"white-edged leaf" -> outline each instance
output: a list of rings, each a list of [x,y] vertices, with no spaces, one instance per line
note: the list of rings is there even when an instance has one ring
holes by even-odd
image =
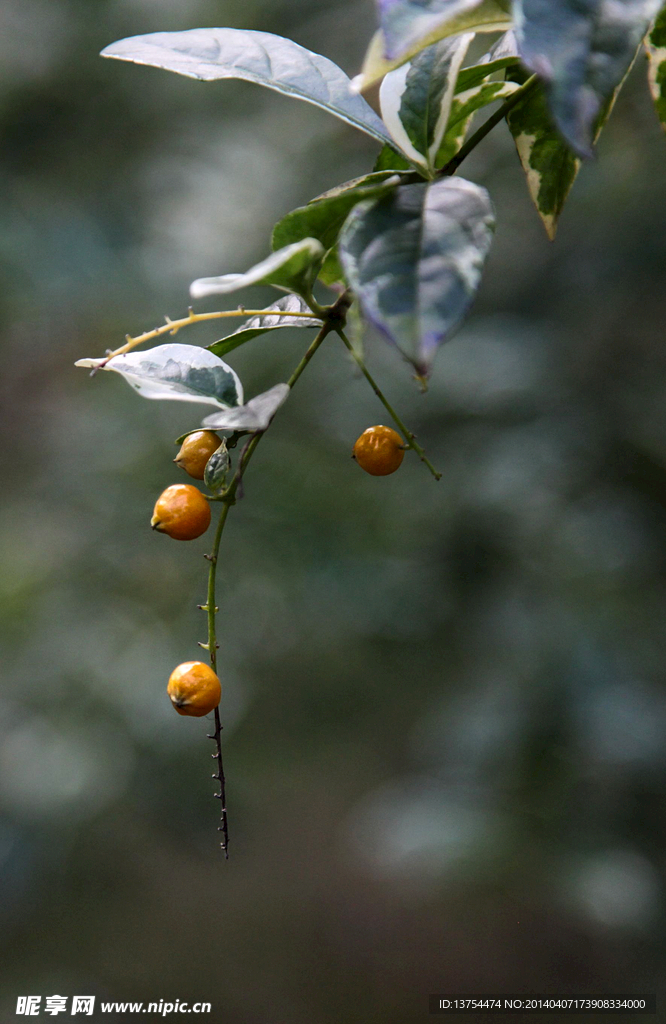
[[[427,374],[438,347],[461,322],[471,303],[479,283],[483,264],[491,243],[494,224],[492,204],[486,190],[460,177],[445,177],[434,182],[402,186],[385,197],[361,204],[352,211],[342,231],[339,245],[341,260],[348,280],[361,305],[364,316],[386,337],[394,343],[422,376]]]
[[[215,294],[227,294],[254,284],[262,284],[271,285],[286,291],[307,292],[315,278],[325,252],[320,242],[313,238],[305,238],[300,241],[278,250],[245,273],[223,275],[219,277],[203,278],[195,280],[190,287],[191,298],[196,299]]]
[[[288,39],[266,32],[228,28],[201,28],[176,32],[159,32],[122,39],[106,47],[102,52],[103,56],[164,69],[198,80],[243,79],[316,105],[382,142],[387,141],[387,135],[380,119],[365,100],[351,92],[349,78],[336,64]]]
[[[456,155],[465,139],[470,124],[474,114],[488,104],[507,98],[520,87],[512,82],[496,81],[494,82],[483,82],[474,88],[456,94],[453,99],[447,128],[436,158],[436,168],[443,167]]]
[[[322,326],[322,321],[313,316],[309,317],[282,315],[296,312],[303,313],[310,312],[309,308],[303,299],[295,294],[288,294],[266,308],[270,310],[275,310],[275,314],[258,315],[250,318],[232,333],[208,346],[208,350],[221,357],[258,335],[284,328],[300,328],[304,327],[317,328]]]
[[[581,160],[565,141],[555,125],[544,89],[540,84],[507,114],[507,122],[515,142],[518,155],[526,177],[529,192],[551,241],[555,238],[561,213],[581,167]],[[629,70],[603,106],[593,126],[593,141],[596,142],[610,115]],[[516,83],[523,84],[529,74],[522,68],[513,68],[508,73]]]
[[[420,51],[442,39],[466,32],[486,32],[503,31],[511,26],[511,17],[503,0],[479,0],[459,4],[457,0],[427,0],[423,3],[416,0],[397,0],[392,6],[394,14],[400,14],[400,8],[404,8],[409,16],[409,31],[400,29],[401,20],[396,16],[395,21],[396,28],[389,27],[389,17],[381,20],[387,29],[380,28],[372,38],[365,56],[361,72],[352,81],[352,89],[356,92],[363,91],[380,80],[388,73],[412,58]],[[394,47],[388,45],[385,30],[389,32]]]
[[[267,429],[275,413],[286,400],[290,391],[289,385],[281,383],[252,399],[245,405],[219,413],[212,414],[204,419],[202,426],[212,429],[224,430],[261,431]]]
[[[410,61],[385,76],[380,87],[380,105],[383,119],[394,141],[412,162],[431,171],[434,167],[435,158],[445,132],[458,73],[474,34],[468,33],[449,39],[444,39],[420,52]]]
[[[652,21],[662,6],[662,0],[525,0],[515,0],[516,33],[522,61],[546,83],[549,104],[556,126],[572,149],[582,158],[592,154],[595,126],[604,106],[621,84]]]
[[[101,368],[119,373],[141,396],[150,399],[175,400],[213,405],[225,409],[240,405],[243,401],[243,390],[240,380],[234,370],[217,356],[205,349],[185,344],[170,343],[139,352],[131,352],[116,356],[107,361],[103,359],[80,359],[74,365],[82,367]]]

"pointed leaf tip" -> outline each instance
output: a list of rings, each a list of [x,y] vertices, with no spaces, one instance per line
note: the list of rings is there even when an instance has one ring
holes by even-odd
[[[99,367],[104,363],[103,369],[119,373],[143,397],[150,399],[175,400],[215,405],[220,408],[227,408],[239,405],[243,400],[242,384],[234,370],[210,351],[193,346],[173,343],[138,352],[130,352],[108,359],[80,359],[75,365],[86,367]]]

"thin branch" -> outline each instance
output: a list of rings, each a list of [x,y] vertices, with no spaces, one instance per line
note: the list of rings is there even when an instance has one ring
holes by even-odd
[[[207,613],[208,633],[208,648],[212,670],[217,673],[217,651],[218,647],[216,636],[216,570],[220,544],[225,523],[230,507],[230,502],[223,506],[217,526],[211,555],[207,556],[210,563],[208,581],[207,603],[204,607]],[[223,832],[223,839],[221,847],[228,860],[228,825],[226,803],[226,790],[222,756],[221,739],[222,728],[218,705],[214,711],[215,728],[213,734],[209,734],[209,738],[214,739],[216,744],[216,749],[212,757],[217,760],[217,773],[213,774],[213,778],[219,780],[221,790],[213,795],[221,801],[221,824],[218,829]]]
[[[335,325],[334,329],[350,352],[362,373],[404,437],[408,446],[415,451],[421,460],[428,468],[436,480],[441,479],[441,473],[436,470],[417,441],[414,435],[406,426],[392,407],[367,369],[364,362],[354,348],[341,327]]]
[[[184,327],[193,324],[217,319],[233,317],[276,316],[313,319],[317,318],[312,312],[290,311],[282,311],[273,309],[253,310],[239,306],[236,310],[220,311],[205,313],[195,313],[190,306],[188,316],[175,321],[165,316],[166,323],[155,329],[143,333],[137,337],[126,336],[126,344],[109,353],[97,369],[101,369],[108,361],[116,356],[124,354],[140,344],[168,333],[173,336]]]
[[[208,640],[207,647],[213,671],[217,672],[216,605],[216,574],[220,543],[230,509],[235,502],[237,493],[248,464],[265,430],[254,434],[239,456],[238,465],[232,481],[220,497],[223,506],[217,526],[211,554],[206,556],[210,563],[208,580],[207,604],[202,608],[207,612]],[[218,706],[215,710],[215,724],[214,733],[208,736],[216,742],[216,750],[212,756],[217,760],[217,773],[212,777],[219,780],[221,790],[213,795],[221,801],[221,824],[218,829],[223,832],[222,850],[228,860],[228,823],[226,803],[226,790],[222,756],[221,741],[222,726]],[[294,385],[325,338],[333,328],[331,324],[325,323],[294,370],[288,381],[290,389]]]

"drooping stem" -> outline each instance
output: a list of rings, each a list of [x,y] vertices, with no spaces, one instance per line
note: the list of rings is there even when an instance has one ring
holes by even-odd
[[[421,460],[428,468],[436,480],[441,479],[441,474],[434,467],[417,441],[414,435],[406,426],[402,420],[392,407],[368,370],[364,362],[354,348],[341,327],[335,326],[335,330],[351,354],[360,370],[404,437],[409,447],[414,450]]]
[[[505,101],[472,135],[453,158],[438,172],[438,177],[453,175],[458,168],[466,158],[476,147],[494,128],[499,122],[503,120],[513,107],[523,100],[528,93],[536,86],[539,80],[537,75],[532,75],[529,79],[509,96]]]
[[[208,650],[213,671],[217,672],[216,603],[216,575],[220,544],[230,508],[235,503],[238,490],[247,466],[263,435],[263,431],[254,434],[241,454],[235,474],[230,484],[220,497],[222,508],[216,530],[211,554],[206,556],[210,563],[208,580],[207,603],[204,607],[207,613],[208,641],[205,646]],[[221,824],[219,828],[223,835],[221,847],[228,860],[228,821],[226,803],[226,788],[222,757],[221,740],[222,725],[218,706],[214,713],[214,733],[208,736],[216,742],[216,750],[212,756],[217,760],[217,772],[212,776],[220,782],[220,792],[213,795],[221,801]],[[292,388],[323,341],[332,328],[331,324],[324,324],[287,381]]]

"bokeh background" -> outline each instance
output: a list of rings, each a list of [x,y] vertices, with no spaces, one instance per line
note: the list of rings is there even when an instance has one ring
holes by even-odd
[[[172,667],[199,654],[208,540],[181,546],[147,528],[155,496],[176,479],[174,438],[199,422],[196,406],[141,401],[115,374],[90,377],[72,364],[186,309],[191,279],[243,269],[266,254],[270,227],[286,210],[371,167],[377,147],[323,112],[241,82],[206,84],[97,57],[102,46],[127,34],[221,24],[283,33],[357,71],[374,22],[370,0],[321,5],[314,0],[3,0],[0,10],[0,321],[3,357],[0,618],[3,636],[0,736],[0,918],[3,1019],[13,1019],[18,994],[93,994],[109,1000],[211,1000],[215,1024],[416,1022],[427,1018],[427,994],[438,991],[660,991],[664,995],[666,794],[666,291],[665,139],[653,113],[640,58],[599,146],[598,159],[583,168],[552,246],[533,210],[508,132],[500,126],[466,164],[465,174],[490,188],[498,210],[498,235],[473,315],[438,359],[428,395],[420,395],[398,355],[368,337],[368,363],[444,475],[438,485],[413,457],[390,479],[367,478],[348,457],[357,434],[386,416],[335,338],[321,350],[259,450],[226,533],[220,575],[224,740],[231,836],[229,863],[219,854],[207,722],[174,716],[164,691]],[[230,359],[251,395],[287,377],[309,336],[295,330],[259,338]],[[220,335],[213,324],[182,333],[178,340],[206,345]],[[257,288],[241,297],[248,305],[273,297]]]

